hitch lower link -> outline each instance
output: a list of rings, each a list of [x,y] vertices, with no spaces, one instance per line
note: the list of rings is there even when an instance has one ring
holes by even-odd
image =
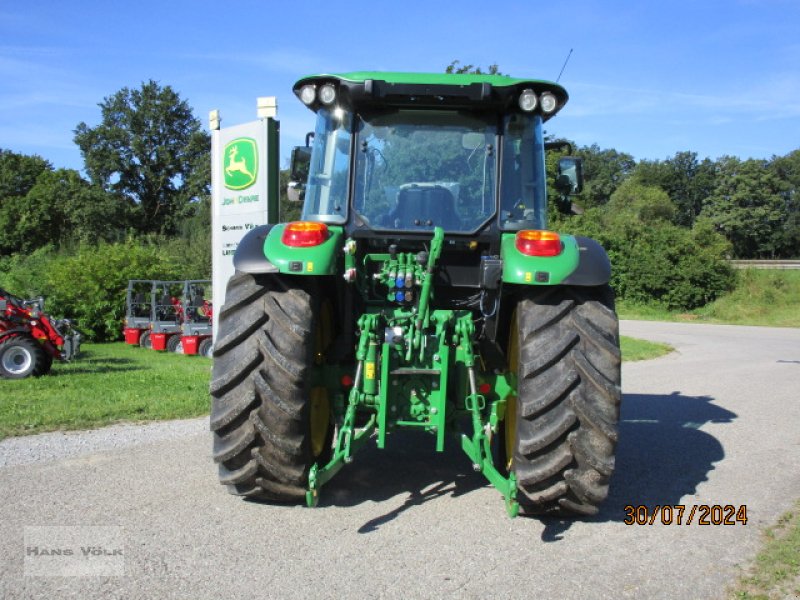
[[[376,432],[381,448],[385,438],[387,403],[386,385],[376,384],[378,370],[386,376],[389,372],[388,365],[376,365],[377,332],[380,319],[380,314],[364,314],[359,320],[360,338],[356,353],[357,365],[353,385],[349,394],[343,418],[339,422],[335,445],[330,459],[323,467],[316,463],[309,470],[306,504],[310,507],[318,506],[320,487],[330,481],[347,464],[351,463],[354,455]],[[472,434],[461,433],[461,447],[470,460],[475,471],[480,472],[504,497],[507,515],[512,518],[517,516],[520,508],[516,498],[517,482],[515,474],[510,471],[507,477],[497,469],[493,460],[492,441],[505,417],[506,397],[515,391],[514,382],[505,374],[496,375],[495,393],[500,399],[491,402],[488,408],[485,397],[478,392],[474,367],[475,358],[472,348],[474,325],[469,315],[455,319],[455,331],[451,338],[455,343],[455,361],[466,368],[469,390],[463,402],[472,424]],[[373,411],[365,424],[356,427],[356,413],[360,406],[368,407]],[[441,328],[454,319],[434,318]],[[388,352],[385,347],[381,362],[389,361]],[[444,433],[432,427],[442,439]],[[440,347],[445,353],[450,349]]]

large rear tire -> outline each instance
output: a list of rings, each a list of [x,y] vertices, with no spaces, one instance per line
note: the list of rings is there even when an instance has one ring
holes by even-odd
[[[514,451],[510,466],[518,480],[518,499],[524,511],[538,514],[593,515],[607,495],[610,478],[613,472],[621,392],[619,336],[612,291],[607,285],[599,288],[552,288],[542,291],[531,291],[518,302],[510,333],[509,354],[510,369],[517,374],[517,398],[511,398],[506,426],[507,452]]]
[[[255,275],[237,272],[228,283],[226,301],[220,312],[219,333],[214,343],[211,387],[212,403],[210,424],[213,435],[213,458],[218,465],[220,482],[228,486],[231,493],[257,499],[287,502],[303,501],[307,490],[309,469],[318,460],[323,461],[332,436],[332,421],[325,387],[312,387],[313,366],[324,361],[324,352],[331,337],[319,334],[328,319],[323,318],[321,293],[311,278]]]
[[[26,335],[14,335],[4,338],[0,343],[0,377],[11,379],[21,379],[31,376],[38,377],[48,373],[52,364],[52,359],[38,341]]]

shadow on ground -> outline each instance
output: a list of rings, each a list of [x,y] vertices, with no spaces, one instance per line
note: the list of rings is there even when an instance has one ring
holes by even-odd
[[[620,438],[617,450],[616,467],[608,497],[601,507],[599,514],[585,521],[621,521],[626,518],[625,505],[645,505],[649,507],[679,504],[683,496],[694,494],[699,484],[707,480],[708,475],[725,456],[724,448],[715,437],[698,429],[706,423],[730,423],[736,418],[735,414],[713,403],[713,398],[706,396],[688,396],[674,392],[668,395],[624,394],[621,411]],[[545,541],[558,541],[574,521],[555,518],[542,518],[545,528],[541,537]]]
[[[79,374],[94,374],[143,370],[147,367],[137,365],[135,361],[127,358],[89,358],[79,356],[75,361],[68,364],[54,363],[53,368],[47,376],[69,376]]]
[[[583,520],[591,522],[620,521],[625,519],[625,505],[677,505],[683,496],[692,494],[725,455],[722,445],[715,437],[698,428],[707,423],[730,423],[737,415],[714,404],[711,397],[686,396],[675,392],[668,395],[625,394],[621,410],[620,441],[617,449],[616,468],[607,500],[602,505],[598,515]],[[364,524],[358,532],[367,533],[426,502],[436,501],[445,496],[458,497],[489,485],[483,476],[472,471],[470,461],[462,451],[456,437],[449,438],[445,453],[435,453],[433,436],[417,432],[397,432],[387,438],[387,450],[380,451],[372,443],[357,453],[352,464],[347,466],[321,490],[320,506],[354,506],[367,501],[381,502],[402,494],[408,494],[402,505]],[[574,521],[551,517],[532,517],[541,519],[545,526],[542,536],[543,541],[559,541]],[[502,497],[497,493],[497,511],[505,511]]]

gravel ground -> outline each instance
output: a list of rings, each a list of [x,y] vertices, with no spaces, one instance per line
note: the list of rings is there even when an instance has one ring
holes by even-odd
[[[670,343],[677,351],[660,359],[623,365],[623,398],[617,466],[609,497],[596,517],[576,520],[507,518],[500,495],[470,469],[469,461],[453,443],[441,456],[433,452],[430,437],[380,450],[368,446],[324,488],[318,509],[247,502],[229,495],[217,482],[206,419],[138,426],[124,425],[91,432],[45,434],[0,442],[0,597],[161,598],[265,597],[270,598],[515,598],[720,598],[761,547],[761,533],[800,497],[800,402],[800,330],[623,321],[623,334]],[[82,534],[81,540],[103,541],[123,553],[103,576],[56,576],[56,570],[37,571],[40,557],[30,555],[36,539],[53,544],[72,531]],[[713,526],[665,524],[626,525],[626,504],[648,507],[671,505],[746,505],[748,524]]]
[[[20,437],[13,437],[0,440],[0,468],[12,466],[61,460],[88,454],[119,450],[153,442],[186,437],[208,431],[209,421],[207,417],[193,419],[158,422],[143,424],[120,424],[89,431],[76,431],[52,432]]]

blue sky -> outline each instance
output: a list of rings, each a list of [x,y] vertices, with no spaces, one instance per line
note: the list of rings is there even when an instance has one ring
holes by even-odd
[[[283,158],[312,126],[312,116],[291,93],[292,83],[304,74],[359,70],[442,71],[453,60],[485,66],[496,62],[505,74],[555,80],[571,47],[574,51],[561,80],[571,99],[559,116],[548,124],[553,135],[630,153],[637,159],[664,159],[686,149],[713,158],[728,154],[744,158],[782,155],[800,147],[800,3],[796,0],[661,1],[575,0],[568,2],[381,2],[376,1],[316,2],[141,0],[130,2],[0,0],[0,148],[43,156],[57,167],[82,168],[82,158],[71,138],[78,122],[99,123],[99,101],[124,87],[136,87],[150,78],[171,86],[190,104],[205,127],[210,109],[220,109],[224,127],[255,119],[257,96],[278,96]]]

